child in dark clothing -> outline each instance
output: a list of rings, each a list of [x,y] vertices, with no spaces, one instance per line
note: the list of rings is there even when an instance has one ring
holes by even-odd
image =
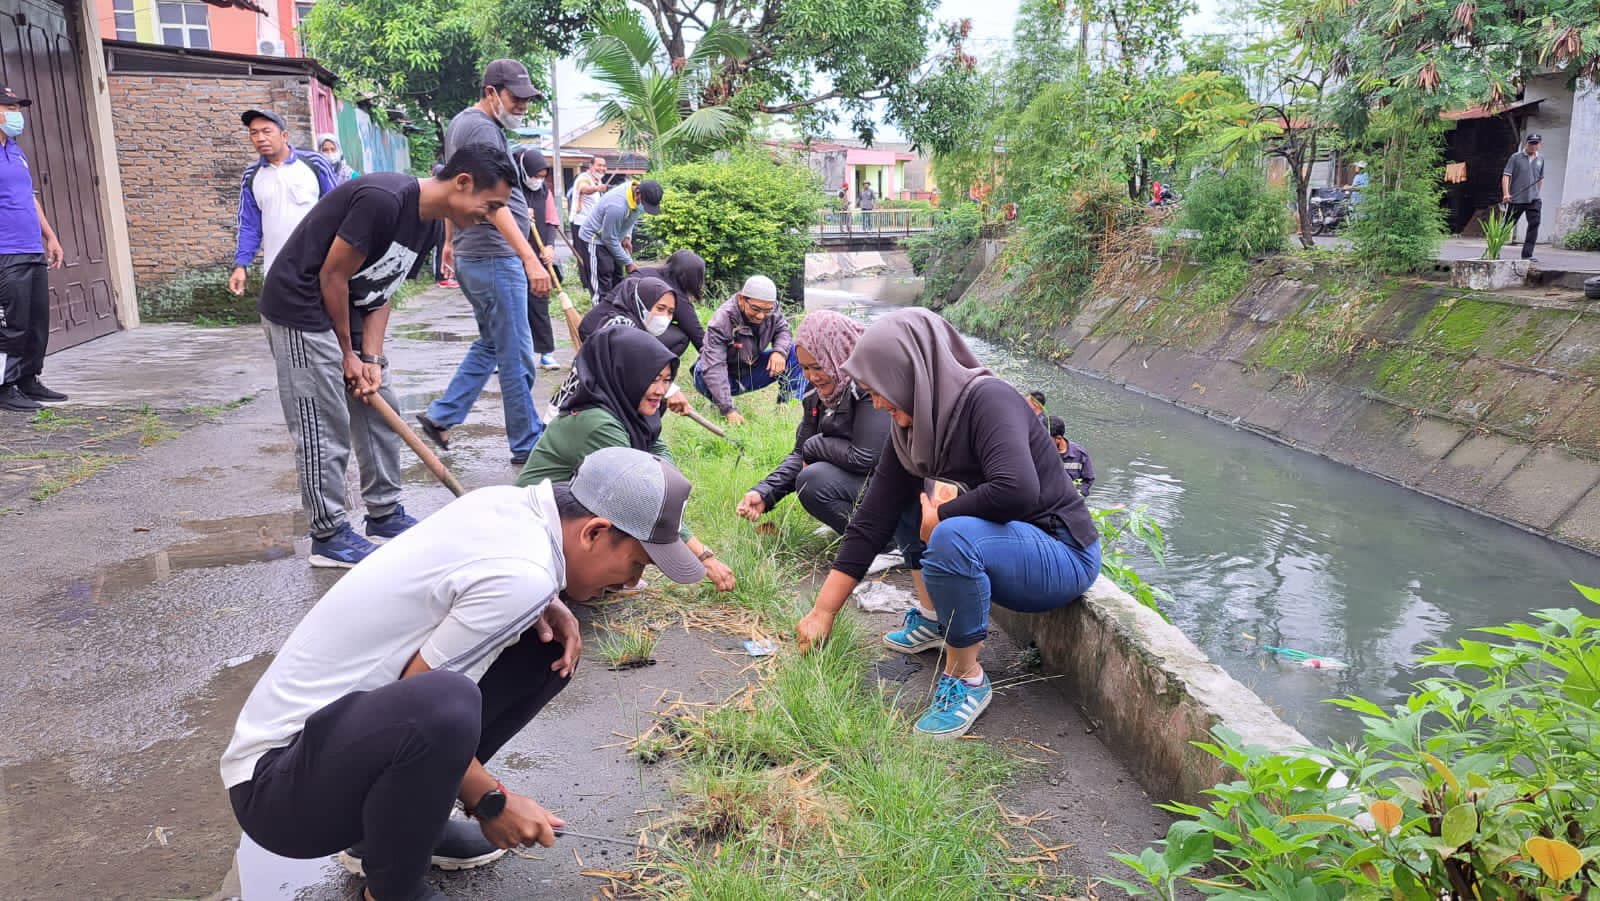
[[[1082,497],[1087,498],[1095,478],[1091,460],[1086,450],[1080,445],[1066,438],[1064,420],[1060,417],[1051,416],[1049,420],[1049,432],[1068,474]]]

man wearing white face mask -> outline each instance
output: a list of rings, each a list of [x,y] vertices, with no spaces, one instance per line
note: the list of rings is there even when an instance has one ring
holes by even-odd
[[[41,401],[65,401],[66,395],[47,389],[39,380],[48,339],[49,315],[47,268],[61,268],[65,254],[34,193],[29,161],[16,141],[25,128],[24,109],[33,103],[8,87],[0,86],[0,373],[0,409],[24,412],[39,411]]]
[[[484,223],[462,230],[451,229],[443,254],[445,267],[452,269],[475,314],[480,337],[473,342],[444,393],[416,418],[427,435],[442,447],[448,447],[448,431],[465,420],[488,379],[497,369],[512,465],[522,466],[544,428],[531,396],[537,366],[528,318],[528,295],[547,296],[551,282],[542,260],[529,242],[528,204],[523,191],[513,190],[510,201]],[[446,159],[463,146],[483,143],[511,156],[505,131],[522,127],[530,101],[545,96],[532,82],[524,64],[509,58],[491,61],[484,70],[479,102],[453,117],[444,135]]]

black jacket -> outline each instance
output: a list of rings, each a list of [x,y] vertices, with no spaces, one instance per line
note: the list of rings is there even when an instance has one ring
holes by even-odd
[[[871,396],[855,387],[833,412],[824,404],[815,388],[809,388],[802,399],[802,419],[797,428],[795,448],[769,476],[752,489],[762,497],[768,510],[793,491],[804,464],[825,462],[864,477],[873,469],[887,442],[889,422],[888,412],[873,408]]]

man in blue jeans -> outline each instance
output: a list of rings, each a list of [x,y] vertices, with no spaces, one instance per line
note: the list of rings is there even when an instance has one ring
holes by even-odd
[[[474,311],[479,333],[442,396],[416,417],[426,434],[442,448],[449,449],[448,430],[464,421],[490,376],[498,369],[507,436],[513,465],[521,466],[544,429],[531,395],[537,366],[527,311],[529,294],[542,298],[550,293],[550,280],[543,263],[528,241],[529,217],[525,198],[520,190],[512,190],[510,201],[485,223],[452,232],[443,254],[445,267],[452,270]],[[485,143],[510,156],[505,130],[521,127],[530,101],[544,96],[532,83],[524,64],[512,59],[497,59],[486,66],[479,102],[455,116],[445,132],[445,155],[448,160],[462,146]]]
[[[713,402],[730,424],[743,424],[745,420],[735,407],[732,397],[780,382],[779,402],[801,397],[806,384],[796,354],[791,330],[778,304],[776,286],[771,279],[761,274],[748,277],[739,293],[723,303],[707,324],[700,356],[693,368],[693,380],[697,391]]]

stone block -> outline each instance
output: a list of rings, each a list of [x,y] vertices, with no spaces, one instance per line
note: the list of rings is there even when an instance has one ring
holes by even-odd
[[[1592,386],[1579,390],[1577,385],[1572,385],[1573,402],[1563,418],[1552,430],[1552,437],[1588,456],[1600,458],[1600,388]]]
[[[1416,421],[1408,411],[1378,400],[1365,400],[1341,425],[1323,446],[1323,452],[1331,458],[1367,471],[1403,481],[1405,471],[1414,469],[1414,461],[1402,443]]]
[[[1516,469],[1487,496],[1484,507],[1491,512],[1516,522],[1544,531],[1550,530],[1567,510],[1600,481],[1600,464],[1580,458],[1560,448],[1547,446],[1538,449],[1529,454]]]
[[[1101,576],[1081,600],[1046,614],[1022,614],[996,607],[992,618],[1019,644],[1036,643],[1047,669],[1064,675],[1066,686],[1091,717],[1102,724],[1101,739],[1116,751],[1144,788],[1155,798],[1200,803],[1204,790],[1233,776],[1216,759],[1194,747],[1193,742],[1212,740],[1211,731],[1220,725],[1240,735],[1245,743],[1283,750],[1309,747],[1307,739],[1276,716],[1261,699],[1218,667],[1180,631]]]
[[[1153,349],[1147,344],[1130,344],[1125,352],[1116,357],[1107,369],[1108,377],[1119,383],[1126,384],[1143,385],[1148,369],[1147,360]]]
[[[1526,285],[1530,264],[1525,260],[1461,260],[1452,262],[1450,283],[1453,287],[1479,291],[1492,291]]]
[[[1119,335],[1104,339],[1102,345],[1088,358],[1079,358],[1079,364],[1087,371],[1099,374],[1108,374],[1115,363],[1132,347],[1132,341]]]
[[[1336,384],[1326,383],[1321,388],[1308,395],[1291,416],[1278,431],[1284,438],[1297,445],[1319,451],[1323,450],[1332,437],[1339,431],[1345,421],[1368,403],[1358,392]]]
[[[1584,397],[1584,387],[1566,380],[1535,373],[1517,374],[1504,394],[1485,411],[1482,419],[1491,426],[1510,433],[1529,436],[1536,440],[1544,440],[1554,435]]]
[[[1485,497],[1506,478],[1529,453],[1527,447],[1505,436],[1492,433],[1473,433],[1458,443],[1454,449],[1425,475],[1419,487],[1438,495],[1472,506],[1481,505]]]
[[[1282,378],[1281,374],[1272,370],[1246,369],[1230,360],[1213,361],[1206,370],[1196,374],[1188,389],[1179,398],[1187,403],[1210,411],[1216,416],[1243,419]]]
[[[1176,399],[1189,391],[1197,376],[1210,366],[1210,361],[1187,352],[1177,347],[1162,347],[1155,350],[1129,380],[1131,384],[1137,385],[1152,393],[1163,397]]]
[[[1600,485],[1593,489],[1558,523],[1555,532],[1561,538],[1595,553],[1600,553]]]

